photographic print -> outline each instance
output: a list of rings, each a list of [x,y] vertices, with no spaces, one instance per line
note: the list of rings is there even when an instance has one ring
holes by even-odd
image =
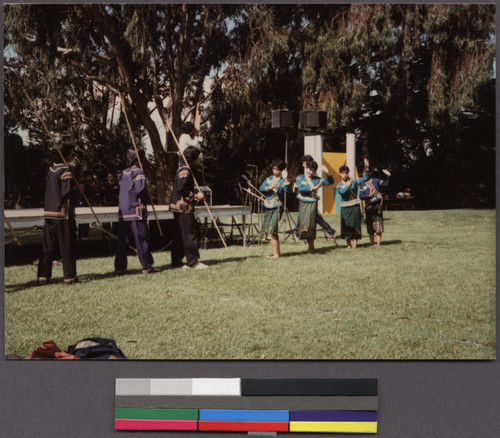
[[[496,52],[495,4],[5,4],[4,9],[4,294],[5,354],[8,358],[158,359],[492,359],[496,357],[496,288],[495,136]]]

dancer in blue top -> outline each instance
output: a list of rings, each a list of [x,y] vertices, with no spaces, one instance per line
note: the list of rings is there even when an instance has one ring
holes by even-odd
[[[328,234],[330,240],[335,240],[337,236],[337,233],[323,217],[318,210],[316,213],[317,224]],[[311,155],[304,155],[301,159],[301,163],[305,173],[305,170],[307,161],[315,161]],[[298,231],[298,227],[296,227],[295,232],[297,235]]]
[[[306,162],[305,173],[296,177],[295,187],[298,189],[297,199],[299,200],[299,214],[298,219],[299,239],[306,240],[308,244],[307,254],[315,252],[314,241],[316,237],[317,209],[317,205],[319,198],[316,191],[323,185],[330,185],[334,183],[333,177],[325,166],[322,167],[323,172],[327,174],[327,178],[323,178],[316,175],[318,165],[314,160]]]
[[[340,167],[339,172],[341,180],[337,186],[337,190],[341,197],[341,238],[346,239],[347,244],[347,248],[351,248],[356,249],[358,241],[362,237],[361,232],[362,204],[357,194],[358,189],[360,185],[369,179],[369,161],[365,157],[364,162],[364,173],[362,177],[351,179],[349,175],[349,170],[348,166],[344,165]]]
[[[291,188],[290,183],[287,178],[286,164],[281,159],[277,159],[271,164],[273,175],[269,176],[261,185],[259,189],[266,198],[264,205],[265,211],[263,229],[265,233],[265,239],[270,240],[273,251],[273,255],[267,258],[277,259],[281,256],[280,251],[278,232],[278,225],[283,212],[283,199],[285,193],[291,193]]]
[[[383,197],[381,193],[381,187],[387,187],[389,183],[390,173],[387,169],[382,169],[378,176],[386,175],[385,179],[377,177],[372,177],[363,184],[360,189],[360,199],[365,200],[365,221],[370,240],[370,245],[379,247],[381,244],[382,234],[384,230],[382,206],[383,202]]]

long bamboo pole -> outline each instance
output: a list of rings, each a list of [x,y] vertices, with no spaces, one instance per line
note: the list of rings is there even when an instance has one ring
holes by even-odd
[[[254,197],[262,201],[264,201],[267,199],[263,196],[260,196],[256,194],[250,190],[246,188],[242,187],[243,190],[247,192]]]
[[[39,227],[35,225],[32,229],[24,231],[24,232],[17,234],[17,238],[18,238],[39,229]],[[6,245],[14,241],[16,239],[12,238],[5,242],[5,246]],[[20,246],[20,243],[19,244]]]
[[[261,191],[254,186],[248,178],[244,175],[242,175],[243,179],[245,179],[245,180],[249,186],[250,187],[255,190],[255,191],[263,196],[264,196]]]
[[[134,149],[136,153],[138,160],[140,168],[144,171],[135,139],[129,120],[123,99],[121,95],[120,94],[120,98],[123,104],[123,110],[128,128],[132,141]],[[163,235],[155,207],[154,208],[154,204],[152,201],[151,206],[156,220],[157,226],[160,234],[163,238]]]
[[[4,220],[7,225],[8,225],[9,229],[11,232],[13,236],[13,238],[19,246],[22,246],[20,241],[19,241],[18,237],[9,221],[5,215],[4,213]]]
[[[182,157],[187,167],[191,170],[191,174],[193,178],[196,187],[200,192],[201,190],[195,177],[193,172],[186,159],[182,150],[181,150],[179,142],[173,131],[173,130],[168,120],[166,120],[167,126],[178,147]],[[206,208],[213,223],[226,250],[228,250],[228,248],[224,238],[217,224],[207,203],[205,199],[203,199]]]

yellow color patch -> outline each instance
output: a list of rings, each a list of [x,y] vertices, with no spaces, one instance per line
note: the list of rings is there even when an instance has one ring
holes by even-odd
[[[291,421],[290,424],[290,432],[323,432],[346,433],[377,433],[377,422],[296,422]]]

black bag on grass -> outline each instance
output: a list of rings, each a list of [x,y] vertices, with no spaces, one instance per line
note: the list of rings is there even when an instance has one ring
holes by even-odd
[[[117,346],[114,340],[103,338],[86,338],[73,345],[68,347],[68,353],[79,357],[82,359],[91,359],[95,360],[108,359],[128,359]]]

